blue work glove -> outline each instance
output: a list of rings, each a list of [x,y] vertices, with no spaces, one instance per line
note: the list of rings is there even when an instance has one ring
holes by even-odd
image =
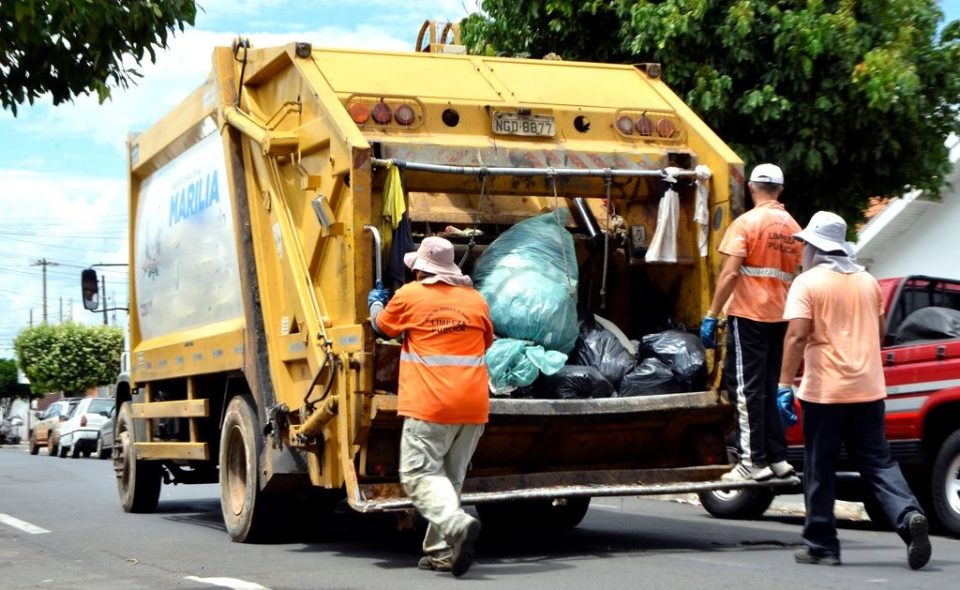
[[[788,386],[786,387],[780,386],[777,392],[777,405],[780,415],[785,427],[794,426],[798,421],[798,417],[795,410],[793,387]]]
[[[377,280],[373,289],[368,293],[368,308],[372,306],[375,302],[379,302],[384,306],[386,306],[391,296],[391,291],[383,285],[381,280]]]
[[[716,317],[708,317],[710,316],[704,318],[701,324],[701,329],[700,336],[704,347],[708,349],[715,348],[715,339],[718,320]]]

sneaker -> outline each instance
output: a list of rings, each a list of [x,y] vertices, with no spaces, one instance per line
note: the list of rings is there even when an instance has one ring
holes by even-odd
[[[802,564],[809,564],[822,565],[837,566],[841,565],[841,561],[839,557],[830,554],[818,555],[811,553],[808,547],[802,547],[794,553],[795,562]]]
[[[455,577],[459,577],[465,574],[472,565],[474,557],[474,545],[481,531],[482,527],[481,522],[471,517],[470,521],[453,543],[453,550],[451,570]]]
[[[794,467],[785,460],[781,460],[771,464],[769,466],[776,478],[785,478],[793,476],[796,473]]]
[[[722,481],[762,481],[773,477],[774,474],[770,467],[766,466],[762,467],[754,466],[748,466],[741,462],[736,465],[732,470],[720,476]]]
[[[909,567],[914,570],[919,569],[928,563],[932,552],[932,547],[929,538],[929,525],[925,516],[918,512],[913,512],[907,517],[908,529],[908,533],[907,554]]]
[[[451,556],[446,556],[442,558],[434,558],[425,554],[418,562],[418,569],[422,570],[446,572],[452,569]]]

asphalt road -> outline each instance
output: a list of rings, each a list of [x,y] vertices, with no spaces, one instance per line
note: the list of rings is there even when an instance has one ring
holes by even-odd
[[[845,589],[908,588],[953,589],[960,578],[960,540],[935,536],[933,559],[926,569],[915,572],[906,568],[904,547],[894,533],[872,531],[868,522],[842,522],[843,567],[796,565],[791,556],[800,541],[801,518],[781,511],[754,522],[720,521],[691,504],[634,498],[597,498],[581,526],[568,531],[515,531],[499,535],[485,531],[478,545],[477,562],[464,578],[416,570],[421,537],[414,531],[397,531],[396,519],[389,515],[359,515],[342,506],[336,515],[328,542],[245,545],[231,543],[222,526],[216,486],[164,486],[158,514],[126,515],[119,506],[110,461],[31,456],[21,447],[0,446],[0,590],[26,588],[117,589],[210,588],[330,589],[477,588],[494,584],[500,588],[544,589],[667,588],[673,590],[713,588],[761,589],[818,588]]]

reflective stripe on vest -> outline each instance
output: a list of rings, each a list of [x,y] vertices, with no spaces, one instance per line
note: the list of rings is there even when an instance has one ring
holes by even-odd
[[[464,355],[433,355],[422,357],[414,352],[401,352],[400,360],[424,365],[432,367],[449,366],[472,367],[477,367],[485,365],[484,356]]]
[[[773,278],[778,279],[786,283],[792,282],[796,275],[776,268],[741,266],[740,273],[746,276],[756,277]]]

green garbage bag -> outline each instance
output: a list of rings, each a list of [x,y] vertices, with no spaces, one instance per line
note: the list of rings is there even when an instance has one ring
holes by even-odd
[[[557,351],[547,351],[541,346],[522,340],[507,338],[500,338],[495,341],[485,356],[488,371],[495,393],[507,393],[515,388],[530,385],[541,374],[552,375],[558,372],[566,363],[567,355]]]

